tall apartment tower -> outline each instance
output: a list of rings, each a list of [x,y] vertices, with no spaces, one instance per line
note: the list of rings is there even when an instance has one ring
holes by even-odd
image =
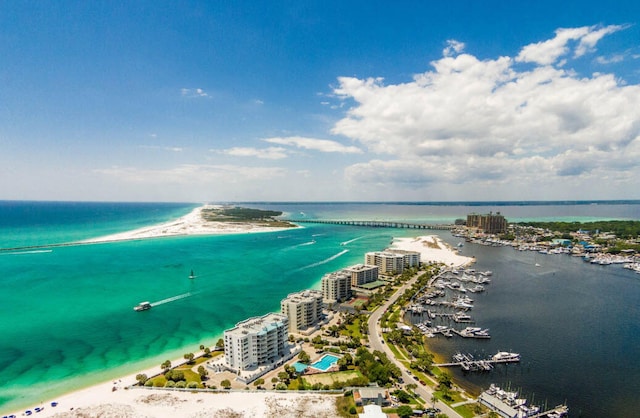
[[[289,294],[286,298],[281,301],[281,313],[287,316],[289,325],[289,332],[300,332],[316,326],[322,318],[323,300],[323,292],[318,290],[306,290]]]
[[[404,259],[403,255],[387,251],[383,252],[370,252],[365,254],[365,264],[378,266],[380,274],[402,274],[404,267]]]
[[[351,279],[351,286],[355,287],[378,280],[378,275],[379,267],[375,265],[369,265],[357,264],[343,269],[343,271],[350,275]]]
[[[234,328],[224,331],[224,342],[225,364],[230,368],[237,371],[250,369],[262,365],[277,361],[289,353],[288,334],[288,320],[286,316],[281,314],[271,313],[260,317],[253,317],[238,323]]]
[[[469,227],[481,229],[488,234],[496,234],[505,233],[507,230],[507,220],[498,211],[495,215],[491,212],[488,214],[480,214],[472,213],[467,215],[467,226]]]
[[[322,286],[323,300],[325,304],[330,305],[337,303],[343,302],[351,297],[351,276],[343,270],[326,274],[322,277]]]

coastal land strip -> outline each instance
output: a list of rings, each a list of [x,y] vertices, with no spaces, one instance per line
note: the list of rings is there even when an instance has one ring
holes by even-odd
[[[293,392],[249,391],[237,391],[212,393],[203,391],[175,391],[153,390],[132,387],[137,383],[136,376],[142,374],[153,376],[162,373],[161,367],[152,368],[69,393],[48,401],[36,404],[28,409],[42,408],[37,415],[41,417],[79,417],[96,416],[133,418],[153,416],[158,417],[274,417],[295,417],[303,415],[328,418],[339,416],[335,404],[336,395]],[[85,243],[101,243],[182,235],[228,234],[248,232],[266,232],[295,227],[282,225],[272,226],[259,225],[255,222],[241,222],[225,220],[221,222],[210,220],[226,216],[219,211],[220,207],[203,206],[174,221],[86,241]],[[473,258],[462,256],[436,236],[422,236],[414,238],[394,238],[390,248],[420,252],[422,262],[439,262],[451,267],[461,267],[475,262]],[[185,359],[175,359],[171,364],[180,364]],[[13,412],[17,416],[24,415],[23,411]]]

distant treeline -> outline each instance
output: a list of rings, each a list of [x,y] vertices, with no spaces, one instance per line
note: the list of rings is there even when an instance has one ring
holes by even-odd
[[[614,234],[619,238],[637,238],[640,234],[640,221],[630,220],[613,220],[611,221],[575,222],[520,222],[516,225],[523,226],[529,226],[546,229],[563,233],[567,233],[580,231],[588,231],[592,234],[598,231],[601,233],[610,232]]]
[[[208,209],[203,209],[203,216],[212,220],[237,221],[248,221],[269,219],[281,215],[282,211],[276,211],[255,209],[238,207],[234,207],[232,208]]]

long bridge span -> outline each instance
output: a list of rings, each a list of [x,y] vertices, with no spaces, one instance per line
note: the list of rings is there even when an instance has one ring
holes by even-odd
[[[421,229],[430,230],[451,230],[455,228],[455,225],[449,224],[427,224],[404,222],[387,221],[367,220],[312,220],[306,219],[302,220],[298,219],[287,219],[283,221],[294,223],[309,223],[332,224],[350,226],[370,227],[391,228]]]

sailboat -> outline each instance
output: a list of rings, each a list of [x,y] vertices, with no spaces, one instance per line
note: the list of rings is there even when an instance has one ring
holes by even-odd
[[[191,272],[189,276],[189,279],[195,279],[196,276],[195,275],[193,270],[191,270]]]

